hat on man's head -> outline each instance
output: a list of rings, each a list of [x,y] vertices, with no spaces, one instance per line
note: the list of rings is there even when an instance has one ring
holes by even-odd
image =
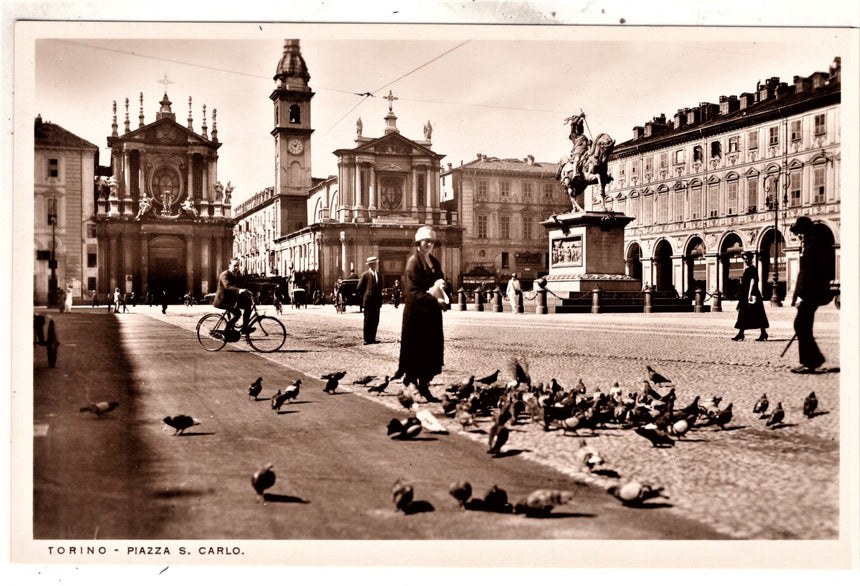
[[[371,256],[366,258],[366,264],[370,264],[378,262],[378,258],[375,256]]]
[[[741,255],[746,259],[754,259],[754,253],[750,251],[746,251]]]
[[[438,243],[435,231],[429,226],[421,226],[416,232],[414,240],[415,243],[421,242],[423,240],[431,240]]]
[[[517,276],[517,274],[516,273],[512,273],[512,278],[516,278]]]
[[[795,220],[794,224],[790,227],[790,231],[795,234],[805,234],[809,232],[813,225],[812,220],[808,217],[804,216],[800,216]]]

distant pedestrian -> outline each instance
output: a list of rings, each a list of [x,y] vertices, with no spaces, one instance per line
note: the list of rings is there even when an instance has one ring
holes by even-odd
[[[167,294],[165,290],[161,290],[161,301],[162,313],[165,314],[167,309],[168,303],[168,298]]]
[[[401,299],[402,291],[399,280],[395,280],[394,285],[392,288],[392,295],[394,307],[398,309]]]
[[[376,339],[382,301],[382,285],[380,276],[378,272],[378,258],[374,256],[369,256],[366,261],[368,268],[361,276],[355,292],[361,296],[364,310],[363,335],[365,345],[379,343]]]
[[[114,297],[112,293],[108,290],[106,304],[107,302],[107,309],[108,313],[111,313],[111,310],[113,306],[113,301]]]
[[[517,310],[519,297],[522,293],[521,285],[518,279],[516,273],[512,273],[511,277],[507,284],[506,295],[511,306],[512,313],[517,313]]]
[[[830,281],[835,277],[835,259],[832,236],[823,224],[813,224],[812,220],[805,216],[799,216],[789,230],[801,239],[801,252],[799,270],[791,305],[797,308],[794,324],[795,337],[797,337],[800,366],[790,369],[796,374],[813,374],[825,362],[825,358],[821,352],[813,336],[815,313],[819,306],[825,305],[831,301]]]
[[[131,291],[129,295],[131,304],[132,304],[132,307],[136,307],[136,295],[134,291]]]
[[[122,308],[123,313],[127,313],[127,309],[125,301],[125,296],[117,286],[114,293],[114,297],[115,313],[119,313],[120,307]]]
[[[146,303],[147,301],[149,307],[152,307],[153,303],[153,295],[151,291],[152,290],[148,290],[146,294]]]
[[[97,294],[94,290],[92,293],[92,307],[95,308],[98,306],[98,298]]]
[[[738,316],[734,327],[739,330],[736,336],[731,339],[737,341],[744,340],[744,329],[760,329],[760,335],[757,341],[765,341],[769,338],[766,329],[770,326],[765,312],[762,295],[759,286],[759,279],[757,267],[753,266],[754,252],[744,252],[743,257],[746,267],[742,276],[740,291],[741,295],[737,306]]]

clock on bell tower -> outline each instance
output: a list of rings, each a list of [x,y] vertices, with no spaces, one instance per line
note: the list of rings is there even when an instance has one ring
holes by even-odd
[[[301,53],[298,39],[285,39],[283,54],[278,64],[274,78],[276,86],[270,96],[274,107],[274,127],[271,133],[275,141],[275,191],[282,200],[282,226],[287,233],[307,225],[306,203],[312,183],[311,174],[311,101],[314,95],[308,84],[310,76]]]

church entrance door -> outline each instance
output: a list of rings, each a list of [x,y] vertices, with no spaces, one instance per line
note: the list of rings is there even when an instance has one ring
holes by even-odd
[[[186,292],[186,282],[187,284],[185,257],[186,245],[184,239],[176,236],[166,235],[153,237],[149,244],[149,279],[148,290],[156,294],[165,291],[169,302],[174,303],[180,301]]]

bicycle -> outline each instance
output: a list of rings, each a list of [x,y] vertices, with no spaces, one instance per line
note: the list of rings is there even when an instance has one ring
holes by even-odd
[[[245,338],[251,347],[260,352],[269,353],[279,350],[286,341],[286,329],[282,322],[274,317],[258,313],[256,303],[252,302],[249,321],[249,328],[256,328],[253,332],[245,334]],[[237,329],[227,327],[228,321],[232,316],[228,310],[221,313],[207,313],[199,321],[196,328],[197,339],[203,348],[209,352],[217,352],[227,344],[239,341],[242,335]]]

